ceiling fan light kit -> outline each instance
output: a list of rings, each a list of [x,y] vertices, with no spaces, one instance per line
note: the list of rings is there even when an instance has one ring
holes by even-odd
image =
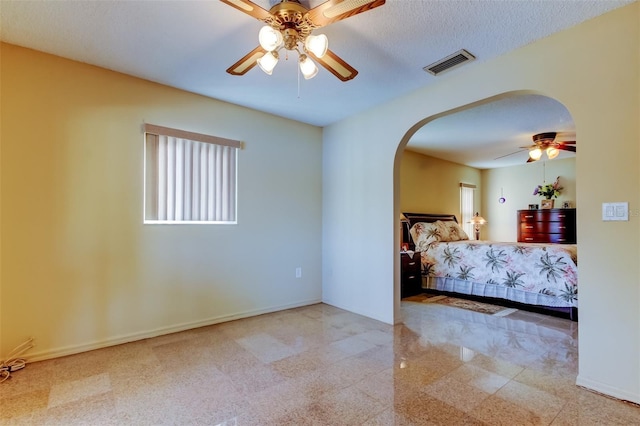
[[[263,26],[259,32],[259,42],[262,48],[270,52],[280,48],[283,43],[283,37],[281,32],[275,30],[271,27],[267,25],[268,26]]]
[[[354,78],[358,72],[352,67],[328,49],[328,38],[325,34],[312,35],[311,31],[383,5],[386,0],[329,0],[311,9],[302,6],[298,0],[283,0],[268,11],[249,0],[219,0],[265,23],[258,34],[259,46],[226,70],[231,75],[243,75],[257,64],[270,76],[278,61],[278,51],[283,48],[298,53],[300,71],[306,79],[313,78],[319,70],[312,58],[342,81],[347,81]]]
[[[314,77],[318,73],[318,69],[311,59],[309,59],[307,55],[301,54],[299,58],[299,66],[302,73],[305,79],[310,79]]]
[[[540,159],[542,155],[542,150],[539,148],[535,148],[529,151],[529,156],[532,160],[536,161]]]
[[[306,50],[312,52],[316,57],[321,58],[325,55],[328,49],[328,40],[327,36],[323,34],[315,35],[310,35],[306,38],[305,42],[305,46]]]
[[[549,147],[546,149],[546,153],[549,159],[553,159],[557,157],[559,155],[560,151],[560,150],[554,147]]]
[[[542,157],[543,152],[547,154],[548,159],[556,159],[562,150],[573,152],[577,152],[575,145],[577,141],[560,141],[556,140],[557,136],[557,132],[547,132],[534,135],[532,137],[534,145],[527,147],[521,147],[529,149],[529,158],[527,162],[539,161]]]
[[[532,135],[532,137],[534,144],[529,146],[522,146],[520,151],[513,152],[496,158],[495,160],[521,152],[525,149],[528,150],[528,156],[527,163],[534,162],[540,160],[545,153],[550,160],[557,158],[561,151],[577,152],[575,140],[557,140],[558,132],[549,132]]]
[[[278,62],[278,51],[268,52],[264,55],[256,60],[256,61],[260,67],[266,74],[271,75],[273,70]]]

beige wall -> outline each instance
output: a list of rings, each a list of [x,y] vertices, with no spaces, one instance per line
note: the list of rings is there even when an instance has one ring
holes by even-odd
[[[1,83],[1,245],[0,358],[31,335],[38,346],[28,353],[31,360],[65,354],[238,317],[318,302],[321,298],[320,248],[321,222],[321,129],[316,128],[86,65],[2,43]],[[142,225],[142,122],[178,128],[243,141],[247,145],[238,155],[238,225]],[[303,267],[302,279],[295,279],[295,267]]]
[[[487,239],[497,241],[517,241],[517,210],[527,209],[529,204],[540,204],[542,197],[532,195],[535,187],[540,184],[553,182],[558,175],[562,189],[560,196],[554,202],[554,207],[561,207],[563,202],[568,201],[573,207],[577,207],[576,198],[576,185],[575,158],[568,158],[534,162],[517,166],[483,170],[482,174],[483,190],[483,214],[489,223],[483,227]],[[501,189],[506,199],[505,203],[501,204],[497,201],[501,196]]]
[[[473,64],[442,75],[436,83],[327,127],[323,134],[323,298],[328,303],[388,322],[402,321],[399,298],[399,228],[396,224],[400,211],[400,164],[404,147],[417,128],[442,115],[512,94],[534,93],[552,97],[565,105],[574,119],[580,144],[576,164],[576,188],[580,287],[579,360],[578,384],[620,398],[640,403],[640,273],[637,260],[640,256],[640,167],[640,3],[634,3],[528,45],[490,61]],[[630,218],[629,222],[609,223],[601,221],[601,204],[615,201],[629,201]],[[360,262],[363,251],[367,253],[367,269],[352,268]],[[624,58],[624,66],[610,67]]]
[[[460,183],[462,182],[476,185],[475,198],[474,203],[477,210],[481,210],[481,170],[428,156],[411,151],[405,150],[403,154],[400,170],[400,201],[401,211],[406,212],[455,214],[460,221]]]

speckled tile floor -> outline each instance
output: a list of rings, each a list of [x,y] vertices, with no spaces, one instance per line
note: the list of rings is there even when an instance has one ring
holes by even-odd
[[[430,303],[403,302],[404,324],[392,326],[322,304],[235,321],[28,365],[0,385],[0,424],[57,425],[319,425],[432,425],[436,424],[541,425],[617,425],[640,424],[640,407],[608,398],[574,386],[577,373],[577,324],[571,321],[520,311],[501,317]]]

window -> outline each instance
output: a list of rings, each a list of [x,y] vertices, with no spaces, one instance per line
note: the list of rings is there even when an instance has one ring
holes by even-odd
[[[477,186],[470,184],[460,183],[460,191],[461,225],[471,240],[474,239],[474,233],[473,224],[469,223],[474,214],[474,191]]]
[[[145,170],[144,223],[236,223],[237,151],[241,144],[237,141],[157,126],[144,124],[145,140],[144,148]]]

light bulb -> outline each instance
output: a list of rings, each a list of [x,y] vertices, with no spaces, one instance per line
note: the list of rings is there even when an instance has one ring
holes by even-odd
[[[278,52],[268,52],[260,58],[257,59],[257,62],[260,67],[266,74],[271,75],[273,70],[278,62]]]
[[[318,35],[310,35],[306,38],[305,43],[305,48],[319,58],[323,57],[326,53],[328,49],[328,38],[323,33]]]
[[[560,152],[559,149],[558,149],[554,147],[549,147],[546,149],[546,153],[549,159],[553,159],[557,157],[558,156]]]
[[[318,69],[314,62],[309,58],[305,55],[300,55],[300,69],[305,79],[310,79],[314,77],[318,73]]]
[[[540,148],[536,148],[534,149],[529,151],[529,155],[531,159],[535,160],[539,160],[541,158],[542,154],[542,152]]]
[[[262,27],[259,33],[259,42],[262,48],[270,52],[278,48],[283,42],[283,38],[281,33],[270,26],[267,25]]]

